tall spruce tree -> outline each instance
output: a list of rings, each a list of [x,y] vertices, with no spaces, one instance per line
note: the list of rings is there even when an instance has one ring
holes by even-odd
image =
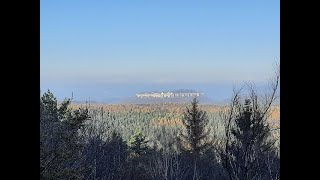
[[[227,141],[227,148],[225,154],[225,166],[229,174],[231,179],[247,180],[256,178],[261,179],[266,179],[263,171],[267,168],[264,159],[268,152],[272,151],[273,145],[275,141],[270,138],[270,128],[263,113],[255,101],[252,102],[252,99],[246,99],[243,104],[239,103],[238,102],[236,106],[237,110],[237,114],[235,117],[234,122],[230,127],[230,133],[229,138]]]
[[[183,115],[182,122],[185,128],[180,134],[179,138],[178,139],[180,150],[184,152],[187,152],[193,155],[197,156],[202,154],[210,147],[211,143],[210,139],[208,135],[209,131],[206,127],[208,124],[208,118],[206,112],[199,109],[198,105],[198,101],[195,97],[191,103],[191,106],[186,108],[186,110]]]
[[[277,71],[275,76],[272,80],[270,86],[270,93],[263,96],[259,96],[254,86],[249,84],[246,87],[248,91],[248,95],[244,97],[240,94],[241,90],[235,92],[233,99],[228,109],[225,114],[224,118],[226,122],[225,127],[226,138],[224,151],[222,155],[223,164],[229,175],[229,179],[245,180],[256,179],[278,179],[280,170],[278,165],[279,159],[278,155],[274,146],[276,139],[272,138],[270,125],[268,121],[270,114],[271,105],[277,97],[277,93],[280,75],[280,71]],[[270,162],[274,162],[272,166],[276,168],[270,168],[271,166]]]
[[[195,97],[191,103],[191,106],[186,108],[186,110],[183,115],[182,122],[184,126],[184,130],[180,132],[180,136],[178,138],[178,145],[183,155],[186,155],[187,159],[190,164],[189,168],[191,169],[191,173],[188,178],[196,179],[200,179],[201,175],[199,171],[201,168],[198,166],[202,166],[201,161],[202,158],[211,147],[212,143],[209,137],[209,131],[207,128],[208,122],[208,118],[206,112],[199,109],[198,101]]]

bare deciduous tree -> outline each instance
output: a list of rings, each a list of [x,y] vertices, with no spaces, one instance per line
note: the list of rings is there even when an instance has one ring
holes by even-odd
[[[279,84],[280,74],[279,68],[269,85],[270,90],[262,96],[259,97],[256,88],[251,84],[245,84],[245,86],[237,91],[235,91],[229,108],[224,112],[222,117],[225,121],[225,147],[222,154],[223,164],[229,175],[230,179],[246,180],[251,179],[263,179],[267,178],[274,179],[274,175],[278,176],[278,173],[266,173],[267,166],[266,159],[274,150],[273,146],[276,141],[271,138],[271,129],[267,121],[269,117],[271,105],[277,97],[277,92]],[[248,91],[246,96],[242,95],[243,88]]]

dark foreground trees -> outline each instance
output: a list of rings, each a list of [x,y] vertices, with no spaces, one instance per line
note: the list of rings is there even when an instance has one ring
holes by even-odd
[[[209,134],[208,122],[209,122],[206,112],[200,109],[198,99],[194,98],[190,106],[186,108],[186,110],[183,115],[182,122],[184,126],[184,131],[181,132],[178,138],[178,145],[181,152],[182,160],[187,167],[186,169],[188,170],[186,178],[189,179],[212,179],[221,178],[221,174],[216,172],[217,169],[219,169],[218,164],[216,162],[213,144],[213,142]]]
[[[49,91],[40,98],[40,175],[41,179],[82,179],[84,167],[81,160],[82,158],[81,149],[83,145],[80,140],[78,135],[78,131],[83,125],[85,120],[89,119],[87,109],[71,110],[69,108],[70,100],[66,99],[59,107],[56,99],[50,91]]]
[[[40,179],[50,180],[63,179],[107,179],[111,180],[116,179],[125,179],[126,175],[121,172],[126,172],[125,166],[127,163],[128,149],[127,145],[123,140],[121,136],[115,132],[109,132],[111,135],[105,136],[106,132],[102,131],[100,127],[94,126],[90,119],[87,108],[82,108],[75,110],[70,109],[70,99],[66,99],[59,105],[56,99],[49,90],[40,97]]]
[[[252,179],[274,179],[278,177],[274,169],[272,169],[272,172],[266,171],[268,166],[268,158],[272,158],[274,160],[277,158],[274,147],[275,140],[271,139],[270,136],[271,130],[265,119],[263,111],[257,106],[256,102],[251,99],[246,99],[244,103],[236,102],[235,107],[236,114],[233,123],[229,127],[226,148],[223,155],[225,168],[228,172],[231,179],[247,180]]]
[[[195,158],[196,158],[202,155],[206,151],[209,149],[211,144],[209,136],[209,132],[207,128],[208,120],[208,118],[205,112],[199,109],[198,105],[198,101],[195,97],[191,103],[191,107],[187,107],[186,110],[183,115],[182,122],[185,128],[185,131],[180,134],[179,143],[180,141],[180,148],[182,152],[188,153]]]
[[[244,180],[259,179],[280,179],[279,157],[274,147],[275,141],[271,136],[271,128],[267,121],[268,117],[270,114],[270,109],[272,102],[276,99],[280,75],[278,71],[270,85],[271,89],[268,94],[260,98],[253,85],[246,85],[245,87],[248,91],[247,96],[243,95],[241,97],[241,91],[235,92],[233,99],[228,110],[224,115],[224,118],[226,122],[225,127],[225,147],[222,153],[222,161],[225,168],[228,172],[230,179]]]
[[[84,164],[86,168],[84,175],[84,179],[91,180],[102,179],[111,180],[116,179],[121,179],[127,175],[123,173],[126,169],[126,162],[128,154],[128,148],[127,144],[123,140],[121,136],[115,132],[112,132],[108,138],[104,140],[100,135],[102,134],[96,134],[93,136],[91,136],[85,144],[85,148],[83,150],[83,155],[85,159]]]

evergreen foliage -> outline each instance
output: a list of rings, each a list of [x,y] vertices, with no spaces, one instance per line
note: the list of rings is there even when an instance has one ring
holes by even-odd
[[[72,105],[70,99],[66,99],[59,104],[52,93],[49,91],[40,96],[40,179],[82,179],[95,180],[99,179],[114,180],[175,180],[180,179],[189,180],[200,179],[204,180],[209,179],[248,179],[253,177],[259,179],[275,179],[279,177],[279,154],[274,145],[275,140],[271,135],[271,128],[266,121],[267,116],[262,116],[262,110],[251,100],[244,103],[235,103],[235,110],[230,127],[226,132],[223,128],[223,119],[219,119],[219,114],[214,111],[209,111],[206,106],[200,106],[198,100],[194,99],[190,106],[178,108],[174,105],[167,104],[159,105],[141,105],[129,106],[119,105],[119,109],[112,110],[101,107],[76,107]],[[241,168],[251,163],[255,169],[250,169],[247,176]],[[234,173],[234,167],[240,168],[237,176],[230,176],[230,172]],[[248,146],[246,154],[242,150]]]

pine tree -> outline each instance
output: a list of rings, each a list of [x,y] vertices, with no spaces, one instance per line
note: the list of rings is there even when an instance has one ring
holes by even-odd
[[[231,179],[236,179],[245,180],[252,179],[255,177],[259,179],[264,179],[266,178],[263,172],[266,168],[266,164],[264,160],[268,152],[272,152],[275,141],[270,138],[270,129],[268,124],[266,121],[266,117],[264,113],[259,107],[258,102],[253,99],[246,99],[244,103],[242,104],[239,102],[236,103],[237,115],[235,116],[234,123],[230,128],[230,135],[228,140],[227,149],[224,156],[225,158],[225,166],[229,174]]]
[[[129,165],[127,171],[129,171],[124,173],[131,179],[136,180],[146,180],[150,179],[147,173],[148,166],[148,162],[149,148],[147,145],[147,141],[145,136],[139,131],[136,133],[130,138],[129,143],[129,149],[131,152],[129,160]]]
[[[131,137],[129,141],[130,147],[131,152],[135,155],[141,156],[142,154],[146,154],[148,150],[147,142],[148,142],[145,137],[145,135],[144,137],[140,131],[139,131]]]
[[[210,139],[208,135],[209,131],[206,127],[208,124],[208,118],[206,112],[199,109],[198,105],[198,101],[195,97],[191,103],[191,107],[187,107],[186,110],[183,115],[182,122],[185,128],[185,131],[180,133],[180,137],[178,139],[180,150],[184,151],[182,152],[187,152],[193,155],[197,156],[202,154],[209,148],[211,143]]]
[[[263,96],[259,95],[254,85],[249,83],[248,83],[239,90],[234,92],[234,95],[229,107],[224,114],[222,118],[225,120],[225,130],[226,136],[225,147],[222,153],[222,161],[225,168],[228,171],[229,179],[245,180],[256,179],[278,179],[280,174],[279,163],[279,158],[274,146],[276,139],[271,137],[271,130],[268,122],[267,121],[269,117],[272,103],[276,100],[280,79],[280,70],[278,66],[276,66],[275,76],[271,78],[266,92]],[[245,98],[240,94],[244,90],[248,90]]]
[[[59,106],[56,99],[49,90],[40,97],[40,173],[41,179],[82,179],[82,174],[81,172],[83,168],[80,163],[81,151],[80,151],[82,144],[79,140],[78,135],[78,131],[83,124],[85,120],[89,119],[88,112],[86,109],[72,110],[69,107],[70,103],[69,99],[64,100]]]
[[[207,153],[211,148],[212,143],[209,137],[209,131],[207,128],[208,122],[208,118],[206,112],[199,109],[198,105],[198,101],[195,97],[191,103],[191,106],[186,108],[186,110],[183,115],[182,121],[185,128],[184,131],[180,132],[180,136],[178,138],[178,144],[179,148],[182,152],[182,155],[184,155],[185,159],[188,164],[191,174],[188,175],[188,179],[203,179],[202,173],[198,171],[203,169],[204,163],[202,163],[203,157],[205,160],[205,155],[210,154],[212,155],[208,159],[212,160],[213,154]],[[208,169],[208,165],[206,168]]]

